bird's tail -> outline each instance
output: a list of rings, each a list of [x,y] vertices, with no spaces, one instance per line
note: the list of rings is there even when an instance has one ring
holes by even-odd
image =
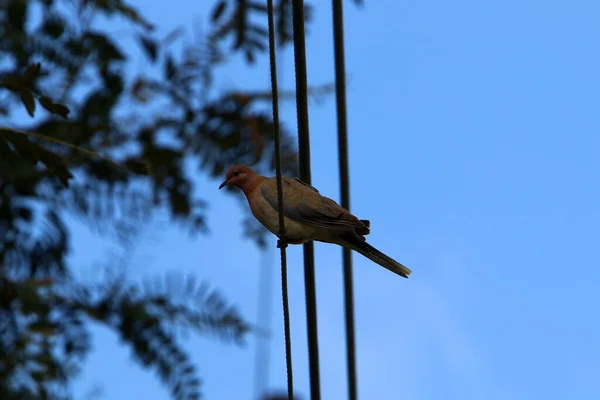
[[[412,271],[408,268],[386,255],[369,244],[361,238],[355,235],[344,235],[339,238],[339,244],[350,249],[354,250],[378,264],[391,271],[405,278],[408,278]]]

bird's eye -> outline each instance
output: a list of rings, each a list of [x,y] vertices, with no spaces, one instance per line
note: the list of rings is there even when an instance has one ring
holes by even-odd
[[[238,171],[240,170],[235,170],[233,173],[234,176],[238,176],[240,172]]]

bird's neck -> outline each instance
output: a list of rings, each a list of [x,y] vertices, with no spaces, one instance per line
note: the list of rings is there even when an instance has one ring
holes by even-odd
[[[248,180],[245,185],[241,188],[246,196],[247,197],[249,197],[257,188],[263,181],[267,179],[265,176],[259,175],[257,174]]]

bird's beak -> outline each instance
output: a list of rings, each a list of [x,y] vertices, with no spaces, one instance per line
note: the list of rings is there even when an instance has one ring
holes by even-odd
[[[228,181],[227,180],[225,181],[219,186],[219,190],[228,185]]]

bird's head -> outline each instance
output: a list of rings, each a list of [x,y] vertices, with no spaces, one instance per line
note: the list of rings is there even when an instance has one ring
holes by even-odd
[[[226,174],[226,180],[218,187],[221,189],[226,186],[231,186],[238,187],[242,189],[247,185],[256,174],[252,169],[246,166],[242,165],[235,165],[228,170]]]

